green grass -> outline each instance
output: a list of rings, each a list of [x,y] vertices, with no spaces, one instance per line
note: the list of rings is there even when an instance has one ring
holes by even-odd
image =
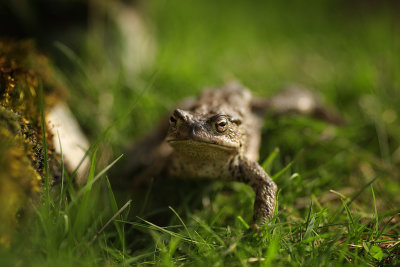
[[[400,201],[400,125],[400,40],[396,5],[337,1],[292,1],[288,3],[249,1],[162,1],[142,4],[141,9],[155,38],[157,49],[154,64],[138,73],[126,73],[120,54],[108,54],[110,44],[96,35],[102,24],[93,26],[81,51],[73,52],[60,45],[60,54],[73,68],[59,67],[70,88],[70,105],[94,145],[90,151],[91,167],[88,184],[76,189],[65,172],[65,186],[52,188],[50,199],[43,197],[41,205],[35,207],[35,216],[23,225],[10,250],[0,252],[0,261],[10,264],[30,264],[35,266],[74,265],[138,265],[259,266],[326,266],[355,265],[362,266],[399,265]],[[260,160],[279,186],[277,213],[269,224],[265,225],[258,234],[247,230],[251,220],[254,195],[251,188],[239,183],[185,181],[155,182],[145,191],[125,191],[111,188],[119,177],[105,176],[109,166],[103,159],[113,162],[124,152],[124,145],[150,131],[157,125],[159,118],[184,97],[196,94],[205,86],[217,86],[233,78],[239,80],[257,95],[267,97],[289,83],[300,84],[319,92],[329,105],[340,111],[347,124],[341,128],[308,118],[294,116],[277,119],[265,118]],[[104,230],[99,232],[115,214],[118,214]],[[119,215],[118,210],[131,200],[129,205]]]

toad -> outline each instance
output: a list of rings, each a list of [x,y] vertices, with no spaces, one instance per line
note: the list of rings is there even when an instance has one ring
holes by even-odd
[[[257,228],[273,216],[276,204],[277,185],[258,163],[258,152],[260,144],[262,122],[266,111],[270,110],[279,115],[293,112],[316,116],[331,122],[337,122],[335,115],[321,107],[320,100],[313,94],[308,91],[295,87],[285,91],[269,99],[259,99],[253,98],[249,90],[235,81],[220,88],[206,89],[195,99],[187,100],[178,108],[173,111],[156,132],[139,142],[129,154],[131,163],[128,168],[130,173],[140,165],[146,165],[136,182],[156,176],[167,177],[177,177],[187,179],[214,179],[247,183],[255,192],[254,210],[252,227]]]

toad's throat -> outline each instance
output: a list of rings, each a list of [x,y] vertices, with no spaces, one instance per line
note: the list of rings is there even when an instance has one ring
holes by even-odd
[[[236,150],[240,147],[239,144],[224,141],[214,142],[210,140],[204,139],[176,138],[167,138],[167,142],[173,147],[182,146],[187,146],[188,148],[193,147],[197,147],[201,146],[218,149],[225,150]]]

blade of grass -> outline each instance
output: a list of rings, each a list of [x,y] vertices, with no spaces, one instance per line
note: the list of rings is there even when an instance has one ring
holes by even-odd
[[[202,228],[207,232],[211,234],[219,243],[222,247],[226,247],[226,245],[224,241],[210,226],[206,223],[195,218],[192,218],[198,223],[199,223]],[[214,246],[212,243],[211,245],[207,243],[207,246]]]
[[[190,239],[192,240],[191,234],[190,233],[187,227],[186,226],[186,225],[181,218],[177,212],[176,212],[170,205],[169,208],[177,217],[185,229]]]
[[[277,213],[278,215],[279,205],[279,197],[281,189],[280,191],[279,189],[276,195],[276,202],[274,212],[271,223],[274,224],[275,224],[278,218]]]
[[[106,182],[108,190],[109,197],[111,204],[111,206],[113,213],[117,213],[118,211],[118,207],[114,194],[112,190],[111,185],[107,176],[106,177]],[[120,223],[116,221],[114,221],[114,224],[116,228],[118,234],[122,249],[123,253],[123,257],[126,254],[125,237],[122,229],[121,228]],[[122,220],[121,216],[120,217]]]
[[[350,204],[357,199],[365,189],[375,182],[380,176],[381,175],[377,175],[363,186],[360,190],[355,193],[351,199],[346,202],[346,205],[348,206],[352,205]],[[336,220],[337,216],[343,212],[345,208],[343,205],[342,207],[338,207],[329,220],[329,223],[331,223]]]
[[[315,214],[313,215],[311,215],[312,205],[311,203],[310,207],[309,214],[307,218],[307,220],[305,224],[305,232],[302,238],[302,242],[305,239],[309,238],[312,234],[315,228],[316,223],[314,222],[316,221]]]
[[[291,161],[291,162],[284,167],[284,168],[274,175],[272,176],[272,180],[276,180],[277,179],[291,167],[294,162],[295,161]]]
[[[144,258],[149,257],[154,255],[154,252],[147,252],[149,253],[144,253],[137,256],[132,257],[125,260],[124,263],[125,264],[129,264],[127,265],[131,264],[135,263],[135,262]]]
[[[238,216],[236,217],[246,230],[250,229],[250,227],[244,220],[241,216]]]
[[[62,52],[69,60],[75,64],[86,79],[90,79],[89,78],[86,71],[87,67],[86,66],[79,56],[70,48],[64,44],[58,41],[56,41],[55,43],[54,41],[54,46]]]
[[[57,135],[59,143],[60,148],[61,166],[61,185],[60,194],[59,199],[60,197],[59,203],[58,210],[61,210],[61,207],[64,194],[64,174],[65,176],[64,161],[63,152],[61,140],[58,130],[57,131]]]
[[[389,224],[396,216],[396,214],[392,215],[390,219],[386,222],[378,234],[376,235],[375,240],[379,239],[380,237],[383,233],[386,228]]]
[[[342,203],[344,207],[344,209],[346,212],[348,218],[350,222],[349,225],[349,230],[348,228],[349,234],[352,233],[354,234],[355,229],[355,225],[353,217],[349,208],[345,200],[342,199]]]
[[[75,205],[77,203],[77,199],[83,195],[93,184],[107,172],[123,155],[120,155],[120,156],[107,166],[101,171],[91,180],[86,183],[78,192],[76,195],[76,197],[75,201],[71,201],[69,204],[69,206]]]
[[[94,176],[95,171],[95,167],[96,163],[95,162],[97,154],[97,149],[95,149],[92,156],[90,168],[88,177],[87,181],[87,185],[88,185],[82,193],[84,195],[86,195],[91,190],[93,183],[92,183]]]
[[[92,156],[91,161],[87,184],[91,184],[82,191],[81,199],[80,197],[79,201],[79,205],[77,205],[77,213],[74,220],[73,227],[73,232],[78,232],[78,228],[80,233],[83,233],[83,228],[87,221],[87,217],[88,211],[89,206],[88,205],[90,200],[90,196],[92,189],[92,184],[90,183],[93,179],[95,171],[96,160],[97,150],[95,150]]]
[[[272,163],[280,151],[278,147],[276,147],[273,151],[273,152],[269,154],[269,155],[264,161],[261,166],[267,172],[269,172],[271,168]]]
[[[377,235],[379,231],[379,219],[377,210],[375,194],[374,191],[372,183],[370,186],[371,188],[372,196],[374,207],[375,226],[375,232],[373,232],[372,231],[371,236],[375,233],[375,235]]]
[[[132,201],[133,200],[130,200],[126,202],[125,205],[120,208],[106,223],[93,237],[88,244],[88,247],[92,245],[98,237],[108,226],[114,219],[118,216],[129,206]]]
[[[164,228],[154,224],[150,222],[139,217],[136,217],[140,220],[141,220],[151,226],[152,228],[168,234],[172,236],[177,237],[181,239],[190,243],[197,244],[202,244],[204,243],[197,241],[187,238],[180,234],[178,234],[174,232],[167,230]],[[208,245],[206,244],[204,244],[204,245]]]

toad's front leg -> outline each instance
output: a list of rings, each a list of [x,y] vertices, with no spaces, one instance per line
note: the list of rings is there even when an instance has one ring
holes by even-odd
[[[267,218],[272,218],[274,212],[276,201],[276,197],[277,187],[276,185],[269,176],[264,170],[257,162],[251,161],[245,157],[239,157],[234,161],[235,167],[230,168],[233,170],[232,175],[234,180],[239,181],[246,183],[252,187],[255,193],[255,197],[253,219],[253,227],[256,227],[265,224]]]

